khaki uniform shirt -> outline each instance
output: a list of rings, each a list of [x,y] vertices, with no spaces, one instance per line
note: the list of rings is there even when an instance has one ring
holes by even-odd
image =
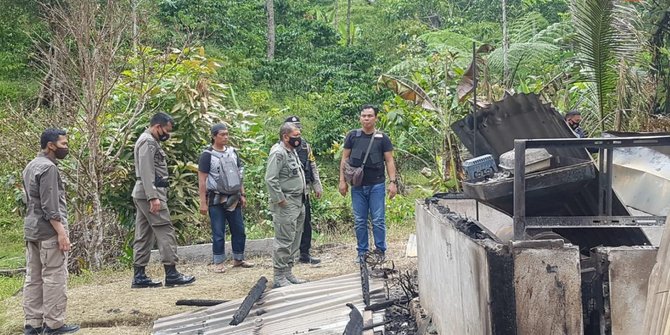
[[[167,202],[167,188],[161,187],[156,187],[154,184],[156,177],[164,178],[167,182],[168,174],[168,169],[166,159],[166,155],[159,143],[151,134],[148,128],[138,139],[135,145],[134,150],[135,173],[137,179],[131,196],[136,199],[145,199],[149,200],[157,198],[163,202]]]
[[[23,183],[26,194],[27,212],[24,222],[24,237],[26,241],[43,241],[48,239],[57,235],[57,233],[50,223],[50,220],[60,220],[67,232],[67,210],[64,184],[62,180],[55,160],[52,160],[41,151],[37,157],[30,162],[23,171]]]
[[[285,199],[287,195],[301,195],[306,194],[307,187],[306,186],[304,172],[302,168],[300,160],[295,151],[286,147],[282,141],[272,146],[269,154],[265,178],[269,193],[271,203],[278,203]]]

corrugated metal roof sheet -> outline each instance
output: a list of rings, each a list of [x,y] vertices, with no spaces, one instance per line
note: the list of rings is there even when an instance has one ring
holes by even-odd
[[[476,114],[477,130],[474,129],[474,118],[471,114],[452,124],[451,128],[470,152],[477,155],[491,154],[498,164],[500,155],[514,148],[514,139],[568,138],[576,137],[564,121],[561,115],[548,104],[543,104],[536,94],[516,94],[499,101],[495,102],[488,107],[478,110]],[[590,157],[585,149],[552,147],[547,149],[553,156],[568,157],[590,161]]]
[[[159,319],[154,324],[153,333],[157,335],[178,334],[224,334],[228,335],[243,334],[271,335],[292,334],[341,334],[349,320],[350,309],[345,303],[352,303],[362,312],[365,306],[363,302],[360,275],[356,273],[282,288],[272,289],[264,293],[260,300],[254,305],[245,320],[237,326],[228,325],[243,299],[236,300],[199,310]],[[385,301],[386,295],[382,281],[371,278],[370,283],[370,291],[371,303]],[[380,313],[373,322],[382,321]]]
[[[477,155],[490,154],[498,161],[501,154],[513,149],[515,139],[568,138],[576,137],[558,112],[548,104],[543,104],[536,94],[514,94],[477,111],[474,116],[470,115],[452,124],[451,128],[470,152]],[[526,216],[590,216],[597,215],[598,193],[598,171],[592,179],[585,179],[578,184],[578,188],[569,188],[560,184],[535,190],[532,196],[526,196]],[[649,241],[639,228],[599,228],[594,230],[579,228],[566,228],[553,230],[583,248],[600,245],[612,246],[649,244]],[[489,192],[487,183],[467,185],[464,189],[468,195],[492,206],[511,216],[513,215],[513,196],[511,179],[506,184],[509,192],[493,199],[483,199],[481,193]],[[586,149],[559,147],[546,148],[552,155],[570,166],[592,160]],[[626,216],[630,215],[615,193],[613,194],[612,205],[614,215]],[[552,164],[554,169],[565,164],[556,166]],[[475,118],[477,125],[475,129]]]

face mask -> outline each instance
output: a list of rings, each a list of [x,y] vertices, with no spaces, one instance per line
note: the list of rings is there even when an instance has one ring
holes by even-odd
[[[68,154],[69,152],[69,148],[57,148],[55,151],[55,157],[60,160],[64,159]]]
[[[289,143],[292,147],[296,148],[300,146],[302,142],[302,141],[301,137],[289,137]]]
[[[158,140],[162,142],[166,141],[170,138],[170,134],[166,132],[165,132],[163,128],[160,128],[163,130],[163,134],[162,134],[158,136]]]
[[[578,128],[580,125],[580,123],[579,122],[575,123],[576,122],[571,122],[571,128],[574,129]]]

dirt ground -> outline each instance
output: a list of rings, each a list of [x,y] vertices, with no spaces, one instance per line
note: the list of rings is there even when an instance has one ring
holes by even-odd
[[[81,324],[82,330],[77,334],[126,334],[131,335],[150,334],[153,322],[159,318],[197,309],[200,307],[176,306],[175,302],[180,299],[201,299],[228,300],[244,297],[261,276],[265,276],[272,281],[272,261],[270,256],[248,259],[257,266],[250,269],[229,268],[224,274],[209,272],[207,264],[182,264],[177,267],[181,272],[194,275],[198,278],[194,284],[186,287],[146,289],[130,289],[132,271],[96,273],[91,284],[77,285],[70,288],[68,294],[68,323]],[[358,265],[353,262],[356,254],[354,243],[347,244],[330,244],[315,247],[315,254],[321,258],[322,262],[319,266],[297,265],[294,271],[298,276],[312,281],[344,274],[358,272]],[[22,296],[18,295],[5,300],[0,307],[6,314],[4,319],[10,321],[6,324],[0,325],[0,334],[22,334],[23,314],[21,306]],[[388,239],[387,259],[394,261],[395,268],[402,271],[416,269],[416,258],[405,258],[405,251],[407,236]],[[160,264],[153,264],[148,269],[148,274],[156,280],[164,275]]]

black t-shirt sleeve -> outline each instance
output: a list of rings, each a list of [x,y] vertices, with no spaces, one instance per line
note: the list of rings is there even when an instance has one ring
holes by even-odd
[[[386,134],[383,134],[382,145],[383,153],[393,151],[394,148],[390,139]]]
[[[204,151],[200,156],[198,164],[198,170],[199,172],[208,173],[210,172],[211,164],[211,153]]]
[[[345,139],[344,145],[344,149],[352,149],[353,145],[353,139],[355,131],[350,131],[347,135]]]

